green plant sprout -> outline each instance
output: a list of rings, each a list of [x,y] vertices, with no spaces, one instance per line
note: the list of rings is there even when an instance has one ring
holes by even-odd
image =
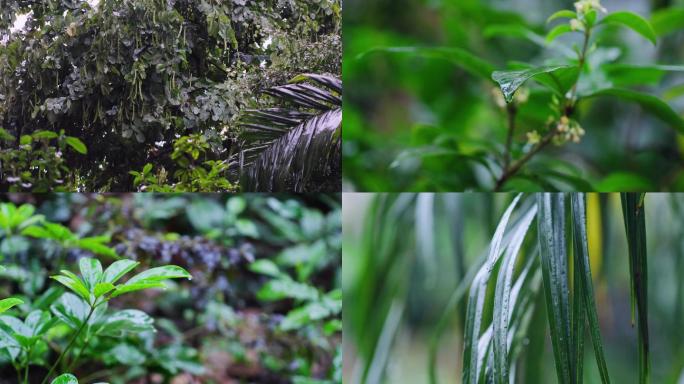
[[[138,266],[139,262],[124,259],[116,261],[104,270],[98,259],[82,258],[79,262],[80,276],[64,269],[52,278],[72,291],[62,295],[59,301],[50,307],[54,317],[47,311],[35,310],[28,314],[24,321],[12,316],[0,316],[0,338],[3,347],[7,349],[18,374],[22,377],[19,382],[28,383],[29,367],[35,356],[47,350],[48,346],[44,338],[50,329],[60,321],[68,326],[74,333],[69,341],[49,370],[42,382],[46,384],[60,364],[76,344],[79,337],[83,339],[79,350],[68,364],[67,371],[71,371],[76,365],[91,340],[96,337],[122,337],[128,334],[154,330],[152,317],[139,310],[127,309],[108,313],[107,303],[112,299],[125,294],[151,288],[165,288],[164,280],[180,278],[191,279],[191,275],[183,268],[171,265],[152,268],[131,277],[124,283],[118,283],[122,278]],[[18,299],[5,299],[0,302],[0,314],[13,306],[23,303]],[[72,382],[70,377],[62,375],[53,382]]]

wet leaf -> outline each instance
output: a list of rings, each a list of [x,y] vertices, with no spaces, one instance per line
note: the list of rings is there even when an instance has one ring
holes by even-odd
[[[498,83],[507,102],[511,102],[515,93],[527,80],[542,76],[550,76],[551,78],[555,78],[554,72],[568,70],[574,67],[564,65],[562,66],[550,66],[527,69],[523,70],[503,71],[495,71],[492,75],[492,79]],[[557,90],[562,91],[559,87]]]
[[[656,46],[656,34],[649,22],[639,15],[635,13],[627,11],[617,11],[609,14],[600,21],[598,25],[607,24],[616,24],[626,26],[647,39]]]

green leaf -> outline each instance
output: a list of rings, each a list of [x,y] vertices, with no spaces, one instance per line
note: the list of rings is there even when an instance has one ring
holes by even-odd
[[[90,292],[79,278],[75,276],[58,275],[50,277],[59,282],[77,294],[81,297],[88,302],[90,302]],[[65,274],[69,271],[63,271],[60,272]]]
[[[178,266],[172,265],[164,266],[152,268],[132,277],[126,284],[157,282],[169,279],[180,278],[186,278],[191,279],[192,277],[186,270]]]
[[[478,365],[480,355],[479,350],[481,325],[487,284],[493,268],[500,256],[501,246],[506,228],[511,215],[521,196],[517,195],[508,207],[501,218],[491,241],[487,260],[479,270],[472,283],[470,291],[466,313],[464,339],[465,346],[463,356],[463,383],[476,383],[479,375],[480,368]]]
[[[684,120],[666,103],[655,96],[627,89],[619,88],[602,89],[584,97],[591,98],[599,96],[611,96],[638,103],[643,108],[682,134],[684,134]]]
[[[18,305],[23,304],[23,301],[19,299],[15,298],[9,298],[1,300],[0,301],[0,313],[3,313],[15,306]]]
[[[42,227],[36,226],[30,226],[23,229],[21,233],[22,235],[31,237],[35,238],[48,239],[54,239],[54,237],[49,231]]]
[[[509,325],[511,318],[511,290],[513,283],[513,274],[519,252],[529,228],[537,213],[537,209],[535,205],[533,208],[528,211],[512,233],[510,243],[507,248],[497,277],[494,300],[493,319],[493,339],[494,379],[495,383],[504,384],[510,383],[509,374],[509,367],[511,364],[508,357]]]
[[[657,36],[661,36],[684,29],[684,7],[668,7],[670,8],[665,8],[654,11],[651,17],[651,24]]]
[[[684,66],[680,65],[645,65],[623,64],[616,63],[603,65],[602,68],[613,85],[619,87],[646,84],[659,84],[666,73],[673,72],[684,72]]]
[[[111,294],[110,298],[114,298],[124,294],[147,289],[154,288],[164,288],[167,286],[161,282],[145,282],[147,283],[142,283],[128,284],[116,286],[116,290]]]
[[[600,21],[597,25],[608,24],[616,24],[625,26],[633,30],[647,39],[656,45],[656,34],[651,25],[646,19],[635,13],[627,11],[621,11],[615,12],[609,14]]]
[[[564,34],[568,33],[573,32],[569,24],[560,24],[555,27],[548,32],[545,39],[547,43],[549,43],[556,39],[558,37]]]
[[[128,334],[132,334],[154,330],[154,320],[143,311],[129,309],[116,312],[107,316],[104,321],[100,326],[96,334],[100,335],[114,337],[122,337]]]
[[[102,281],[113,284],[117,282],[119,279],[132,270],[137,267],[140,263],[135,261],[129,260],[120,260],[113,263],[104,271]]]
[[[53,139],[58,137],[60,136],[56,133],[51,131],[47,131],[41,130],[32,133],[32,137],[36,140],[48,140]]]
[[[77,379],[74,375],[70,374],[62,374],[56,378],[50,383],[53,384],[78,384],[78,380]]]
[[[103,239],[91,238],[83,238],[76,241],[75,246],[81,249],[87,250],[100,255],[106,256],[111,258],[118,259],[119,257],[114,250],[114,249],[102,243],[104,242],[109,242],[109,238],[107,237],[106,241],[103,241]]]
[[[257,293],[257,299],[264,301],[275,301],[290,298],[298,300],[315,300],[319,297],[319,293],[314,287],[301,283],[285,279],[279,279],[267,282]]]
[[[356,58],[359,60],[370,54],[379,52],[384,53],[396,53],[409,54],[418,57],[430,59],[440,59],[448,61],[462,68],[472,74],[483,78],[489,80],[494,68],[491,64],[467,51],[459,48],[451,47],[378,47],[363,53]]]
[[[101,263],[97,259],[84,257],[79,260],[79,268],[85,284],[88,289],[93,290],[96,284],[101,281],[103,270]]]
[[[526,81],[530,79],[546,77],[545,85],[549,85],[549,78],[555,81],[558,86],[554,89],[562,94],[565,86],[559,82],[556,73],[565,75],[569,73],[577,72],[577,67],[564,65],[562,66],[550,66],[526,69],[524,70],[502,71],[495,71],[492,75],[492,79],[498,83],[507,102],[511,102],[514,94]],[[573,77],[578,75],[576,73]]]
[[[284,275],[279,269],[277,265],[272,261],[268,259],[261,259],[254,262],[249,265],[249,270],[253,272],[273,277],[280,277]]]
[[[574,272],[576,277],[575,282],[581,284],[581,291],[583,294],[583,301],[588,319],[590,332],[592,339],[597,364],[601,377],[603,383],[610,383],[610,381],[603,349],[595,300],[588,248],[586,220],[585,194],[573,193],[571,196],[572,220],[573,224],[573,241],[575,264],[576,268]],[[582,339],[584,333],[575,333],[577,338]],[[581,307],[581,303],[575,302],[574,305]]]
[[[653,190],[655,187],[650,181],[642,176],[636,174],[625,172],[616,172],[608,175],[599,182],[595,184],[595,190],[598,192],[622,192],[627,191],[632,192]]]
[[[76,151],[82,154],[87,154],[87,149],[84,143],[79,139],[75,137],[69,136],[68,135],[65,139],[66,144],[73,148]]]
[[[562,18],[566,18],[573,19],[577,17],[577,15],[574,11],[566,10],[560,10],[551,15],[546,21],[547,24],[552,21],[556,19]]]
[[[96,298],[98,298],[110,292],[116,288],[113,284],[108,282],[103,282],[105,283],[97,283],[95,286],[93,291]]]
[[[571,343],[569,293],[567,277],[568,271],[565,235],[565,198],[563,194],[541,193],[537,195],[539,213],[538,226],[543,282],[555,364],[559,383],[565,384],[575,382],[571,379],[575,376]]]
[[[634,322],[635,305],[636,313],[638,337],[639,377],[639,383],[644,384],[649,382],[650,362],[649,357],[650,346],[648,324],[648,298],[647,294],[648,280],[647,255],[645,219],[644,193],[621,193],[622,208],[625,228],[628,244],[632,310],[632,322]]]

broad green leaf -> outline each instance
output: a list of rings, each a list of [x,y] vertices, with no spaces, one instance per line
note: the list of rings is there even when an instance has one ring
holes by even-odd
[[[79,268],[85,284],[88,289],[92,290],[98,282],[100,282],[102,278],[103,271],[101,263],[97,259],[84,257],[79,260]]]
[[[462,68],[472,74],[488,80],[491,79],[491,75],[494,70],[493,66],[484,60],[463,49],[452,47],[379,47],[370,50],[358,56],[357,59],[361,59],[370,54],[378,52],[391,53],[399,53],[412,55],[418,57],[432,59],[440,59],[448,61]]]
[[[487,284],[493,268],[500,256],[503,237],[511,215],[522,195],[517,195],[508,207],[501,218],[491,241],[487,259],[474,278],[470,290],[466,313],[464,339],[465,346],[463,356],[463,383],[476,383],[479,375],[479,363],[481,355],[479,349],[481,325]]]
[[[597,192],[617,192],[626,191],[633,192],[653,190],[655,187],[649,180],[637,174],[625,172],[616,172],[610,174],[597,183],[595,185]]]
[[[61,275],[51,276],[51,278],[59,282],[80,296],[89,303],[90,301],[90,292],[83,283],[78,277],[74,278],[69,276]],[[61,271],[63,274],[69,271]]]
[[[0,300],[0,314],[7,311],[8,310],[17,305],[19,305],[23,303],[23,301],[19,299],[15,298],[8,298],[6,299]]]
[[[264,301],[274,301],[289,298],[300,300],[316,300],[319,296],[317,289],[308,285],[290,280],[282,279],[268,281],[257,293],[257,299]]]
[[[76,241],[75,245],[79,248],[90,251],[96,254],[107,256],[111,258],[118,259],[119,257],[113,249],[97,239],[93,238],[83,238]]]
[[[62,374],[56,378],[50,383],[53,384],[78,384],[78,380],[77,379],[74,375],[70,374]]]
[[[114,298],[126,293],[129,293],[147,289],[154,288],[165,288],[166,286],[163,282],[145,282],[143,283],[137,283],[131,284],[127,283],[124,285],[117,285],[115,291],[111,294],[110,298]]]
[[[63,242],[68,240],[72,240],[77,237],[70,231],[70,229],[58,223],[44,222],[43,224],[44,228],[48,231],[49,235],[47,238]]]
[[[54,316],[63,322],[73,330],[77,330],[86,318],[90,309],[88,302],[73,294],[67,292],[54,304],[50,308],[50,309]],[[96,314],[91,317],[88,323],[94,323],[98,318],[100,314],[105,312],[107,305],[103,304],[97,307]]]
[[[87,149],[84,143],[79,139],[75,137],[67,136],[65,139],[66,144],[73,148],[73,149],[81,154],[87,154]]]
[[[253,272],[274,277],[279,277],[283,275],[276,264],[272,261],[268,259],[261,259],[254,262],[249,265],[249,270]]]
[[[684,95],[684,83],[683,83],[670,88],[663,93],[663,98],[666,100],[672,100],[680,97]]]
[[[555,27],[548,32],[545,39],[547,43],[549,43],[556,39],[558,37],[564,34],[568,33],[573,32],[569,24],[560,24]]]
[[[670,7],[657,10],[654,11],[651,17],[651,24],[657,36],[661,36],[684,29],[684,7]]]
[[[35,238],[46,239],[54,239],[53,235],[46,229],[42,227],[36,226],[30,226],[23,229],[21,233],[22,235],[31,237]]]
[[[157,282],[164,280],[178,278],[186,278],[191,279],[192,277],[186,270],[178,266],[172,265],[164,266],[152,268],[132,277],[126,284]]]
[[[678,131],[679,133],[684,134],[684,120],[666,103],[654,96],[627,89],[619,88],[607,88],[584,97],[591,98],[599,96],[611,96],[620,98],[629,101],[636,102],[649,112]]]
[[[634,325],[635,311],[636,306],[636,320],[638,336],[639,384],[649,383],[650,369],[650,346],[648,324],[648,297],[647,293],[648,281],[647,254],[646,239],[644,193],[621,193],[621,201],[626,235],[628,243],[630,273],[632,320]]]
[[[56,133],[51,131],[47,131],[42,130],[32,133],[32,137],[37,140],[44,140],[42,139],[48,140],[53,139],[58,137],[60,136]]]
[[[509,330],[510,316],[512,312],[511,306],[515,304],[515,299],[511,297],[511,288],[513,284],[513,274],[519,252],[529,228],[537,213],[537,209],[535,205],[525,215],[512,234],[512,239],[506,250],[497,278],[494,300],[493,319],[492,325],[493,329],[493,350],[494,368],[493,373],[495,383],[504,384],[510,383],[509,374],[509,369],[510,363],[508,354],[509,338]]]
[[[673,72],[684,72],[684,66],[680,65],[645,65],[623,64],[616,63],[603,65],[602,68],[614,86],[618,87],[645,84],[659,84],[666,73]]]
[[[110,292],[116,288],[113,284],[108,282],[103,282],[105,283],[97,283],[93,291],[96,299]]]
[[[99,327],[97,334],[112,337],[122,337],[128,334],[133,334],[141,332],[150,331],[154,329],[153,325],[154,321],[149,315],[142,311],[129,309],[116,312],[105,317],[103,322]]]
[[[120,260],[111,264],[104,272],[103,276],[102,281],[113,284],[117,282],[119,279],[132,270],[137,267],[140,263],[135,261],[129,260]]]
[[[546,23],[548,23],[556,19],[563,18],[575,19],[577,16],[576,12],[569,10],[560,10],[551,15],[546,21]]]
[[[576,67],[568,66],[551,66],[534,68],[522,70],[504,71],[494,71],[491,78],[498,83],[506,101],[510,103],[513,99],[514,94],[527,80],[546,76],[548,81],[549,77],[553,80],[558,80],[554,72],[560,71],[563,73],[576,72]],[[559,93],[563,94],[562,88],[564,87],[559,81],[556,89]],[[550,83],[544,82],[545,86]]]
[[[573,305],[577,307],[584,307],[588,318],[590,332],[594,348],[597,364],[601,377],[603,383],[610,383],[610,381],[604,354],[601,338],[593,285],[588,247],[586,217],[585,194],[573,193],[571,196],[571,200],[573,231],[573,244],[575,264],[576,268],[574,272],[575,276],[575,289],[581,290],[582,296],[576,295],[578,298],[583,296],[582,301],[577,300]],[[583,339],[583,332],[575,332],[578,341]]]
[[[615,12],[609,14],[600,21],[598,25],[607,24],[616,24],[625,26],[633,30],[647,39],[655,45],[657,36],[650,23],[646,19],[635,13],[627,11],[621,11]]]
[[[575,374],[571,344],[569,293],[567,277],[568,270],[565,235],[565,198],[563,194],[539,193],[537,197],[539,213],[538,220],[538,229],[543,281],[548,318],[557,376],[559,383],[563,384],[575,382],[572,379]]]

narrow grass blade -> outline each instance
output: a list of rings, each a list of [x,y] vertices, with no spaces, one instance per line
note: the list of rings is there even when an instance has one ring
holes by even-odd
[[[622,207],[629,252],[630,264],[630,274],[632,293],[633,310],[636,302],[639,361],[639,383],[647,383],[650,369],[649,354],[649,338],[647,312],[647,265],[644,199],[644,193],[621,193]]]
[[[576,295],[576,305],[581,307],[582,302],[578,299],[583,296],[583,302],[589,324],[589,328],[594,348],[598,368],[603,383],[610,383],[607,367],[603,350],[596,307],[594,296],[594,292],[589,257],[586,224],[586,216],[585,195],[577,193],[572,195],[571,200],[573,231],[574,259],[575,259],[575,284],[577,291],[581,290],[582,296]]]
[[[569,315],[569,292],[567,284],[567,263],[565,239],[565,199],[563,194],[552,194],[544,193],[538,195],[538,226],[542,271],[546,304],[558,381],[562,384],[571,383],[574,375],[571,359],[570,341],[571,337]]]
[[[512,240],[508,247],[498,274],[494,301],[493,322],[493,373],[495,383],[504,384],[509,384],[509,374],[508,369],[509,365],[508,352],[509,325],[511,309],[511,290],[513,283],[513,274],[516,260],[531,223],[536,215],[537,209],[535,205],[527,212],[521,222],[516,228],[512,236]]]
[[[489,255],[484,264],[475,277],[470,291],[466,314],[464,341],[465,342],[463,360],[463,383],[477,383],[479,369],[478,360],[478,346],[487,284],[493,268],[500,255],[500,246],[510,217],[521,196],[517,195],[514,199],[505,212],[500,221],[490,244]]]

